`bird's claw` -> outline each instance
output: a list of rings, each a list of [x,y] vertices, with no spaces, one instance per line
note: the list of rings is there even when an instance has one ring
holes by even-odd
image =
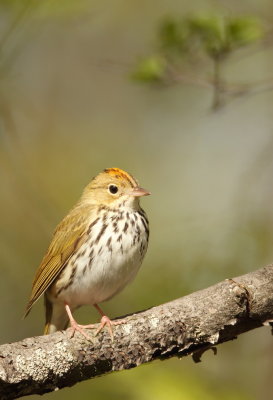
[[[126,323],[126,321],[124,320],[111,321],[110,318],[105,315],[103,315],[101,319],[100,325],[98,329],[96,330],[95,335],[96,337],[100,331],[106,326],[107,326],[112,342],[114,341],[113,331],[112,326],[116,325],[120,325]]]
[[[73,338],[76,331],[77,331],[81,334],[88,340],[90,341],[91,339],[91,337],[87,335],[87,334],[84,329],[92,326],[86,325],[88,326],[80,325],[75,321],[73,322],[71,322],[71,333],[70,338]]]

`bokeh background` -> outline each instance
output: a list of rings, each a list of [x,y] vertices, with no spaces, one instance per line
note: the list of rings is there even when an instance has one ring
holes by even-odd
[[[82,189],[95,174],[107,167],[119,167],[131,172],[153,195],[141,201],[150,218],[151,232],[150,247],[142,268],[135,281],[119,295],[103,306],[112,318],[156,305],[208,286],[226,278],[249,272],[273,261],[273,107],[273,91],[269,90],[235,99],[216,111],[211,110],[212,90],[193,84],[175,84],[164,87],[139,84],[130,78],[138,59],[150,53],[155,43],[155,34],[159,21],[167,15],[184,15],[197,12],[211,12],[229,15],[253,15],[264,21],[267,31],[273,24],[273,9],[271,0],[221,1],[135,0],[62,0],[56,1],[0,0],[0,177],[1,181],[0,268],[1,273],[0,286],[1,343],[11,342],[42,333],[44,320],[42,300],[37,304],[26,320],[22,320],[34,273],[46,249],[55,226],[79,197]],[[268,328],[262,328],[241,336],[235,341],[219,346],[217,357],[210,352],[205,353],[200,364],[194,364],[190,357],[159,362],[81,383],[71,388],[48,394],[43,398],[62,399],[82,398],[144,400],[208,399],[247,400],[271,398],[273,389],[273,342]],[[259,46],[243,54],[238,53],[225,65],[225,77],[231,81],[240,82],[271,81],[273,59],[269,33],[267,46]],[[82,323],[99,320],[96,312],[87,306],[78,311],[77,317]]]

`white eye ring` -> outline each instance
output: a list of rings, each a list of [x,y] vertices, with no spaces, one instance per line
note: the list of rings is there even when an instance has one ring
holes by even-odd
[[[111,183],[108,187],[108,191],[112,194],[116,194],[118,191],[118,187],[116,185],[112,184]]]

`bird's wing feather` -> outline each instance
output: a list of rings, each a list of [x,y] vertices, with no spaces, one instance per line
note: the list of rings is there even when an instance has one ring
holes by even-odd
[[[30,299],[27,305],[25,316],[28,314],[33,305],[42,295],[48,288],[59,274],[69,259],[82,244],[86,238],[86,232],[88,228],[90,219],[92,219],[92,209],[89,207],[81,207],[81,209],[75,209],[70,212],[57,227],[54,233],[53,238],[47,252],[41,262],[34,279]]]

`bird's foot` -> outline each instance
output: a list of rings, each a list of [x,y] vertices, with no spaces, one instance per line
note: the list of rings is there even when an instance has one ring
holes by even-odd
[[[77,331],[83,335],[86,339],[91,340],[91,337],[87,335],[87,333],[85,331],[86,328],[93,328],[96,326],[92,325],[82,325],[78,324],[75,320],[71,321],[70,320],[71,329],[71,333],[70,337],[71,339],[74,335],[76,331]]]
[[[71,339],[74,335],[76,331],[77,331],[83,335],[86,339],[91,340],[91,339],[87,334],[84,329],[93,327],[94,329],[95,325],[82,325],[78,324],[72,315],[72,313],[68,304],[65,304],[65,308],[69,318],[71,329],[71,333],[70,337]]]
[[[98,329],[96,330],[95,335],[95,336],[106,326],[107,326],[112,342],[114,341],[112,326],[119,325],[126,323],[126,320],[120,320],[114,321],[110,320],[110,318],[105,315],[103,315],[101,319],[100,325]]]
[[[95,333],[95,337],[104,327],[105,326],[107,326],[112,342],[113,342],[114,339],[113,334],[112,326],[126,323],[126,320],[122,319],[113,321],[109,319],[110,318],[106,316],[103,311],[98,305],[99,304],[94,304],[94,306],[102,317],[101,320],[100,326]]]
[[[98,328],[95,333],[95,337],[105,326],[107,326],[112,342],[114,341],[113,332],[112,326],[119,325],[126,323],[126,320],[122,319],[113,321],[108,317],[104,314],[100,307],[96,304],[94,305],[101,315],[101,320],[99,328]],[[84,329],[95,329],[97,325],[93,324],[83,325],[78,324],[74,318],[73,317],[70,308],[68,304],[66,304],[65,307],[66,311],[68,315],[72,332],[71,333],[71,339],[74,335],[76,331],[77,331],[83,335],[86,339],[91,340],[91,339],[87,334]]]

